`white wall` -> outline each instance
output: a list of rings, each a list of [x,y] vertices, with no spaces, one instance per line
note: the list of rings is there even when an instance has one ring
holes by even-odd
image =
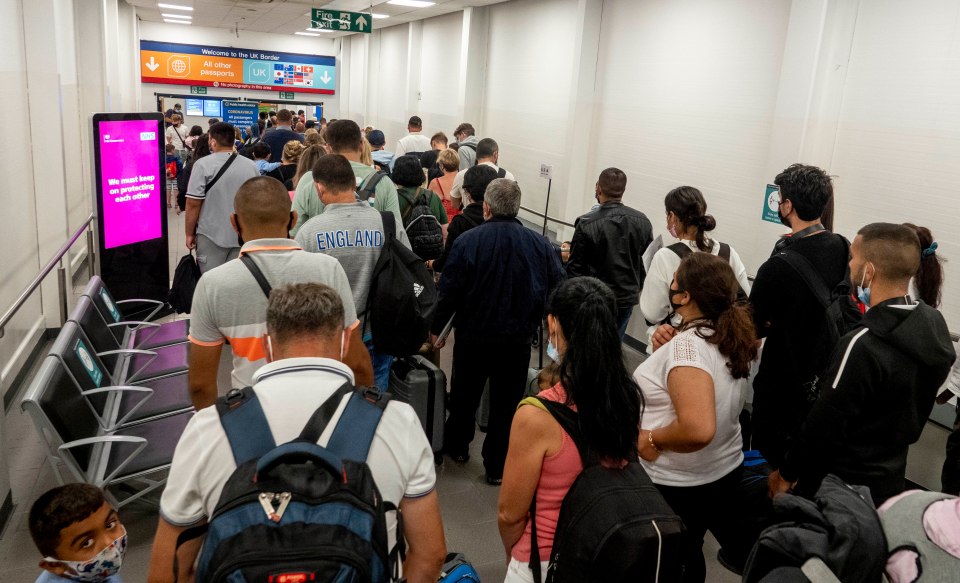
[[[238,36],[232,31],[222,29],[139,21],[139,39],[164,42],[270,50],[280,52],[333,56],[337,56],[340,51],[340,41],[336,39],[240,31]],[[186,95],[190,92],[188,85],[142,83],[140,94],[142,110],[151,111],[156,109],[156,93]],[[208,87],[208,96],[212,97],[261,99],[265,101],[277,101],[280,93],[274,91]],[[325,108],[325,118],[337,117],[339,109],[339,96],[295,92],[295,99],[313,103],[322,102]],[[139,42],[133,54],[136,67],[136,82],[140,81]],[[199,124],[206,130],[204,119],[185,119],[187,125]]]

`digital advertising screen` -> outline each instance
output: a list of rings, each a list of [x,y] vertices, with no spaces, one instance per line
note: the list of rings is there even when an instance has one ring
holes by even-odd
[[[191,99],[189,98],[185,100],[186,102],[186,114],[190,116],[203,116],[203,103],[201,99]]]
[[[140,298],[166,301],[170,287],[170,252],[167,230],[166,183],[163,114],[159,112],[135,112],[131,113],[97,113],[92,116],[92,142],[97,251],[96,256],[96,270],[116,300]],[[149,311],[144,312],[144,304],[132,304],[117,307],[125,319],[141,319],[150,315]]]
[[[205,99],[203,102],[203,117],[213,117],[218,118],[222,117],[221,100]]]
[[[99,122],[98,145],[100,200],[102,208],[102,229],[101,236],[104,248],[109,249],[163,237],[163,213],[165,209],[165,177],[159,171],[158,163],[162,154],[163,135],[159,124],[153,120],[119,120]]]

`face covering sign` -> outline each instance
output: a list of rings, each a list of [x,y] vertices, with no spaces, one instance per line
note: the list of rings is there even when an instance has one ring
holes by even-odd
[[[158,161],[160,154],[160,141],[158,137],[158,123],[152,120],[122,120],[118,121],[101,121],[99,127],[99,153],[103,223],[102,236],[104,248],[109,249],[162,237],[163,233],[161,224],[164,200],[164,178],[158,171]]]

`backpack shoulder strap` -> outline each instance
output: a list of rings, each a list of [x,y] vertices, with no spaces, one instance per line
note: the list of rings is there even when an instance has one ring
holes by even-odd
[[[377,428],[391,397],[389,393],[381,392],[376,389],[359,387],[355,390],[349,400],[335,428],[327,445],[328,449],[345,459],[365,462]]]
[[[686,244],[682,242],[678,242],[666,247],[677,255],[682,259],[693,252]]]
[[[218,398],[215,406],[232,451],[235,462],[238,466],[250,460],[258,458],[268,451],[276,447],[276,444],[259,400],[252,387],[248,386],[242,389],[233,389],[225,396]]]
[[[264,294],[268,299],[272,290],[272,287],[259,267],[253,259],[247,254],[243,254],[239,256],[241,261],[244,264],[256,280]]]
[[[590,458],[589,449],[586,444],[579,426],[579,419],[578,414],[568,407],[566,405],[537,396],[533,398],[540,402],[539,407],[548,412],[571,438],[579,451],[584,466],[589,465]]]
[[[731,259],[731,249],[729,245],[721,242],[718,255],[723,259],[729,264]]]
[[[395,217],[391,211],[378,211],[380,212],[383,225],[384,241],[384,247],[392,239],[396,238],[396,230]]]
[[[831,302],[831,291],[814,267],[806,257],[799,253],[785,250],[774,256],[785,262],[795,271],[823,308],[827,308]]]
[[[357,190],[358,198],[361,202],[367,202],[372,194],[374,195],[377,186],[382,179],[386,176],[384,172],[376,171],[371,174],[362,182],[358,191]]]
[[[417,196],[412,197],[406,192],[398,189],[398,194],[407,204],[406,208],[401,214],[401,218],[405,225],[416,203]],[[419,195],[419,190],[417,194]]]

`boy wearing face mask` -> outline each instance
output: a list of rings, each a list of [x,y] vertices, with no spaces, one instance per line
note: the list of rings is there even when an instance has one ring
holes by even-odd
[[[44,570],[36,583],[54,583],[64,581],[107,583],[122,583],[118,575],[127,543],[127,534],[116,511],[107,501],[99,488],[89,484],[74,483],[52,489],[41,496],[30,509],[29,526],[32,537],[43,558],[38,565]]]
[[[908,296],[910,281],[919,267],[922,251],[916,233],[907,226],[879,222],[861,228],[851,247],[850,274],[858,286],[858,294],[868,309],[859,328],[842,337],[820,382],[820,395],[803,428],[787,452],[779,470],[770,476],[769,488],[772,495],[796,486],[804,493],[815,493],[823,476],[832,472],[848,483],[868,486],[876,506],[905,490],[905,475],[908,446],[918,440],[938,393],[956,357],[945,320],[937,310]]]

